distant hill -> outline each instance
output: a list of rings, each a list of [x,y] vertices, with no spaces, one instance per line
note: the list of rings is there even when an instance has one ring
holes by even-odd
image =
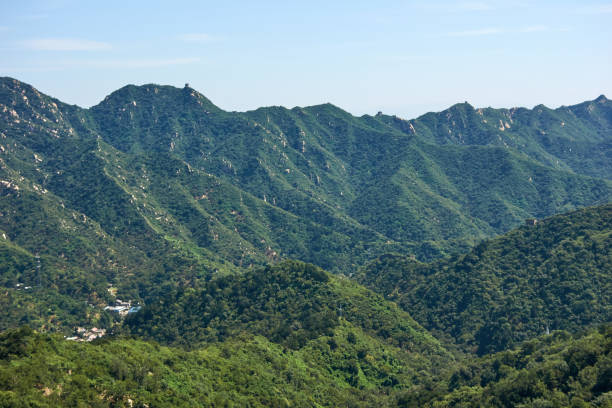
[[[367,265],[358,276],[359,281],[385,295],[387,299],[395,301],[436,336],[480,354],[503,350],[517,343],[549,331],[560,329],[574,331],[590,325],[612,321],[612,282],[610,275],[612,268],[612,203],[540,220],[536,225],[523,226],[498,238],[482,242],[468,253],[448,260],[424,264],[404,256],[386,255]]]
[[[480,240],[520,225],[525,218],[540,218],[576,208],[609,201],[612,194],[610,177],[611,103],[604,97],[572,107],[556,109],[477,110],[465,104],[409,121],[384,115],[356,117],[330,104],[301,108],[268,107],[249,112],[224,112],[194,89],[155,85],[125,86],[88,110],[68,105],[14,79],[0,77],[0,280],[3,290],[0,328],[14,327],[19,320],[37,327],[71,327],[77,324],[107,324],[112,317],[97,312],[116,297],[142,302],[157,297],[163,285],[193,287],[212,277],[289,258],[310,262],[336,273],[352,274],[359,265],[388,252],[408,253],[425,262],[465,251]],[[15,289],[19,283],[31,292]]]

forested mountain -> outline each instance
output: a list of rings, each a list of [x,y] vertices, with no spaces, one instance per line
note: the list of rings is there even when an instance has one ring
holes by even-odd
[[[78,406],[79,402],[88,406],[125,406],[131,400],[138,406],[288,406],[394,406],[398,390],[425,389],[449,374],[456,361],[438,342],[396,305],[345,277],[332,275],[312,265],[294,261],[286,261],[277,265],[212,280],[200,290],[171,291],[127,318],[120,337],[107,337],[89,344],[78,343],[35,333],[26,328],[0,333],[0,405]]]
[[[467,362],[463,367],[458,367],[435,397],[432,392],[407,393],[398,399],[399,406],[415,405],[415,397],[420,397],[424,403],[420,406],[431,406],[439,408],[452,407],[556,407],[609,407],[612,403],[612,327],[608,325],[573,335],[561,330],[524,343],[520,347]]]
[[[0,333],[0,405],[14,407],[73,407],[77,406],[98,407],[280,407],[395,406],[396,390],[413,388],[414,372],[403,364],[409,353],[362,342],[362,337],[346,337],[352,332],[338,327],[333,337],[323,338],[300,350],[287,350],[263,337],[246,335],[219,343],[208,344],[196,350],[188,351],[137,340],[126,339],[89,343],[68,342],[56,336],[33,333],[25,329]],[[421,370],[417,380],[432,383],[431,379]]]
[[[214,279],[200,290],[171,291],[126,320],[122,336],[111,336],[88,343],[69,342],[57,335],[41,334],[26,328],[8,330],[0,334],[0,405],[13,407],[44,406],[145,406],[172,407],[176,406],[333,407],[339,406],[362,407],[512,407],[522,404],[529,406],[607,406],[611,401],[612,381],[612,333],[609,324],[574,335],[560,330],[523,343],[520,347],[479,358],[452,357],[436,340],[397,306],[345,277],[332,275],[312,265],[287,260],[279,265]]]
[[[482,354],[505,349],[517,343],[551,330],[560,329],[574,331],[593,324],[611,322],[612,315],[612,203],[539,220],[536,225],[526,225],[498,238],[481,242],[467,254],[428,264],[424,264],[405,256],[385,255],[366,266],[358,275],[358,280],[396,302],[436,336],[458,344],[467,350]]]
[[[141,312],[128,316],[124,325],[126,333],[172,345],[194,347],[203,342],[220,341],[244,331],[264,336],[289,348],[298,349],[307,344],[309,340],[333,333],[334,329],[342,325],[354,326],[367,335],[422,354],[445,354],[439,344],[406,313],[380,296],[345,277],[332,275],[313,265],[294,261],[285,261],[273,266],[263,268],[237,275],[231,275],[210,281],[203,288],[172,291],[146,306]]]
[[[298,407],[514,407],[519,406],[552,407],[556,406],[607,407],[612,401],[612,329],[608,326],[573,336],[565,332],[555,332],[525,343],[519,348],[463,362],[449,360],[443,372],[432,376],[430,368],[424,367],[414,376],[414,357],[388,345],[369,341],[362,333],[342,325],[335,328],[333,336],[325,336],[298,350],[287,349],[260,336],[244,335],[188,351],[133,339],[116,339],[85,343],[68,342],[56,335],[40,334],[27,329],[11,330],[0,333],[0,405],[14,407],[73,407],[78,406],[101,407],[206,407],[211,406]]]
[[[125,86],[89,110],[67,105],[12,78],[0,78],[0,231],[1,277],[4,288],[1,328],[14,325],[15,321],[50,327],[108,320],[108,316],[91,313],[83,299],[95,306],[113,301],[106,288],[111,283],[121,298],[140,300],[155,297],[162,281],[177,286],[192,286],[209,277],[288,258],[311,262],[333,272],[351,273],[363,263],[387,252],[402,252],[426,262],[466,250],[481,239],[511,229],[530,217],[542,217],[611,199],[610,171],[612,103],[604,97],[572,107],[499,110],[473,108],[465,103],[409,121],[383,115],[356,117],[330,104],[301,108],[268,107],[245,113],[223,111],[194,89],[154,85]],[[18,283],[31,288],[31,292],[13,290]]]

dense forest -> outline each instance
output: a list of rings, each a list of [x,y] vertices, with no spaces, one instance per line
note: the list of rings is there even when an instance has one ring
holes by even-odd
[[[155,85],[125,86],[89,109],[68,105],[12,78],[0,78],[0,407],[65,406],[136,407],[205,406],[348,407],[609,406],[612,402],[611,314],[612,310],[612,102],[602,97],[573,106],[500,109],[477,109],[466,103],[410,120],[381,114],[356,117],[331,104],[295,108],[267,107],[247,112],[225,112],[194,89]]]
[[[312,339],[331,334],[342,323],[354,325],[367,334],[402,348],[415,350],[422,354],[441,352],[441,348],[407,313],[402,311],[394,304],[348,279],[334,276],[312,265],[294,261],[285,261],[274,266],[212,280],[201,289],[181,291],[162,296],[156,302],[146,305],[141,312],[128,317],[125,322],[126,332],[144,338],[150,338],[163,343],[193,347],[204,341],[219,341],[243,331],[261,335],[292,349],[300,349]]]
[[[612,269],[612,205],[593,207],[541,220],[535,225],[526,225],[496,239],[484,241],[466,254],[442,261],[424,264],[404,256],[385,255],[361,269],[358,280],[384,294],[387,299],[395,301],[411,314],[417,321],[437,336],[478,354],[500,351],[515,344],[548,331],[560,329],[574,331],[583,327],[612,320],[612,281],[609,276]]]
[[[612,328],[608,325],[572,336],[564,331],[556,331],[542,337],[525,342],[518,348],[490,355],[470,362],[453,373],[448,382],[448,388],[430,404],[435,407],[481,407],[485,406],[504,407],[554,407],[558,406],[585,407],[609,407],[612,403]]]
[[[561,406],[584,407],[608,407],[612,402],[612,328],[608,325],[574,335],[559,330],[529,341],[518,348],[463,362],[448,361],[443,372],[433,377],[425,366],[415,374],[410,353],[371,342],[360,333],[341,325],[333,330],[335,335],[320,337],[299,350],[288,349],[263,337],[245,333],[222,342],[208,343],[194,350],[186,350],[133,339],[106,339],[88,343],[69,342],[56,335],[35,333],[29,328],[13,329],[0,334],[0,406],[15,407],[208,407],[291,407],[374,407],[552,407]]]

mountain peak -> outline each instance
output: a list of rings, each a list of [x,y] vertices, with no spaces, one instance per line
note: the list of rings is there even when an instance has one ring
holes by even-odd
[[[451,111],[461,111],[468,112],[473,111],[476,109],[468,102],[466,101],[462,103],[456,103],[446,110],[446,112]]]
[[[312,113],[316,114],[320,114],[324,113],[331,114],[337,116],[352,116],[350,113],[335,105],[329,102],[321,104],[304,107],[303,110]]]
[[[547,105],[541,104],[537,104],[539,105],[534,106],[533,111],[537,111],[539,113],[546,110],[547,111],[551,109],[546,106]]]
[[[135,106],[141,105],[162,104],[168,104],[172,105],[196,103],[206,110],[218,112],[222,111],[207,98],[196,90],[190,87],[187,82],[183,88],[178,88],[173,86],[150,83],[151,84],[137,85],[129,84],[113,92],[104,98],[96,107],[104,106],[108,104],[132,104]]]
[[[605,103],[609,101],[604,94],[602,94],[594,100],[595,102],[600,103]]]
[[[30,85],[26,83],[10,77],[0,77],[0,86],[3,90],[2,93],[8,92],[12,94],[18,94],[30,96],[35,95],[40,98],[44,95],[37,90],[37,89]]]

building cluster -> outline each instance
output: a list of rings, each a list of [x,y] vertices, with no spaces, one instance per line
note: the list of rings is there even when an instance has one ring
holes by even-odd
[[[89,342],[102,337],[106,334],[106,329],[103,329],[95,327],[88,329],[81,327],[77,327],[75,336],[65,337],[66,340],[83,342],[84,341]],[[137,312],[141,309],[141,306],[132,306],[130,301],[125,302],[119,299],[117,299],[114,306],[109,305],[103,308],[105,310],[118,313],[122,318],[129,314]]]
[[[94,327],[88,330],[82,327],[78,327],[76,331],[76,336],[66,337],[66,340],[76,341],[85,342],[83,341],[89,342],[101,337],[103,337],[106,333],[106,329],[102,329]]]
[[[128,314],[138,312],[141,308],[141,306],[132,306],[130,301],[125,302],[117,298],[114,306],[109,305],[104,308],[104,310],[115,312],[119,314],[120,316],[124,317]]]

